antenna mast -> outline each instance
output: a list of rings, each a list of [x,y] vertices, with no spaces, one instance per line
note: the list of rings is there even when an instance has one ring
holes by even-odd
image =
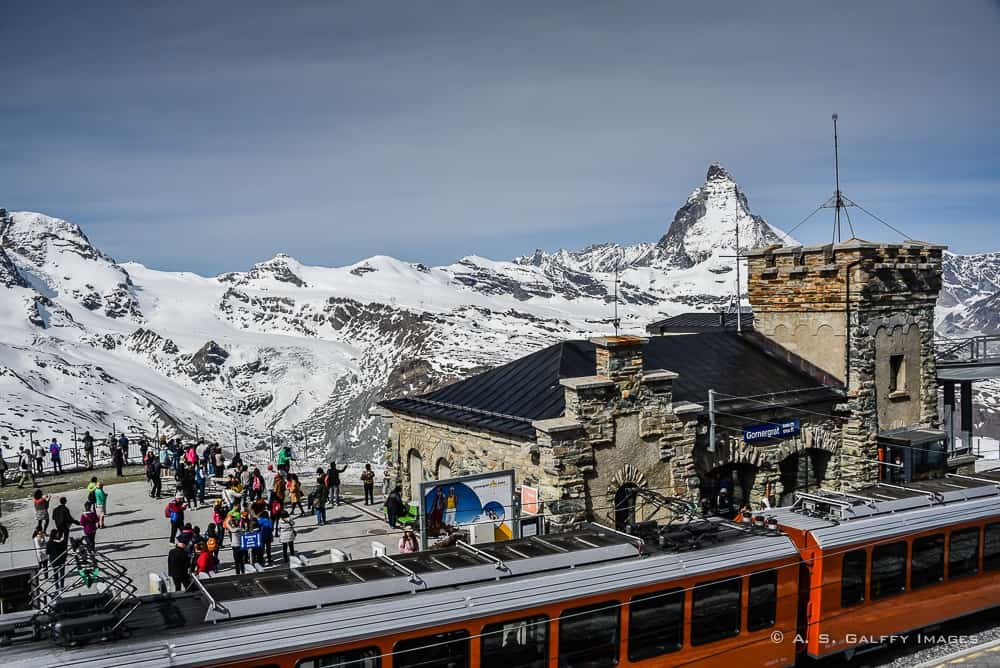
[[[736,185],[734,183],[734,197],[735,213],[734,217],[735,225],[736,257],[736,319],[737,333],[742,333],[742,305],[741,282],[741,254],[739,230],[739,203]]]
[[[620,265],[620,257],[615,265],[614,280],[614,291],[613,295],[614,299],[614,312],[612,323],[614,328],[615,336],[619,336],[620,321],[618,309],[618,289]]]
[[[835,203],[834,201],[835,217],[834,244],[841,242],[841,233],[840,212],[844,205],[841,191],[839,185],[839,148],[837,126],[838,114],[834,113],[832,116],[834,139],[835,169]]]

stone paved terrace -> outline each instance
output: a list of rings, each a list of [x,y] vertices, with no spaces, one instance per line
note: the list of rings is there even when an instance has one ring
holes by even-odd
[[[125,478],[126,482],[116,482],[114,469],[100,469],[85,475],[49,476],[40,479],[42,489],[52,496],[52,508],[57,505],[59,496],[66,496],[74,517],[80,516],[86,497],[83,487],[92,474],[104,482],[109,494],[107,528],[97,532],[97,544],[108,556],[123,563],[142,592],[146,591],[148,572],[165,572],[170,522],[164,518],[163,509],[170,497],[154,500],[149,497],[147,482],[135,475]],[[371,556],[371,541],[385,542],[389,553],[396,553],[400,532],[389,529],[382,517],[382,499],[377,486],[376,505],[364,506],[361,488],[343,487],[345,503],[339,507],[327,509],[327,525],[318,528],[313,514],[295,518],[297,532],[296,551],[311,559],[329,560],[329,548],[335,547],[351,554],[354,559]],[[30,500],[32,489],[19,490],[9,484],[0,490],[3,507],[2,522],[10,531],[10,540],[0,547],[0,563],[11,563],[6,552],[23,551],[14,562],[22,564],[24,555],[34,561],[31,537],[35,522]],[[186,513],[186,521],[205,529],[211,520],[211,504]],[[233,559],[228,538],[220,554],[220,575],[233,573]],[[307,469],[297,472],[306,483],[306,492],[311,491],[309,480],[312,476]],[[173,491],[173,480],[164,478],[164,491]],[[281,547],[276,540],[272,553],[280,559]],[[74,526],[71,536],[82,536],[81,528]]]

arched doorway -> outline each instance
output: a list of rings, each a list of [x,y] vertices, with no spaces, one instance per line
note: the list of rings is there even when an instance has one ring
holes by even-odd
[[[632,483],[624,483],[619,487],[614,496],[614,516],[615,528],[620,531],[626,531],[629,524],[636,522],[636,500],[638,487]]]
[[[410,450],[408,457],[408,466],[410,486],[410,500],[419,503],[420,497],[420,486],[424,479],[422,460],[421,455],[415,450]]]
[[[716,512],[718,508],[718,501],[722,489],[725,488],[735,510],[739,509],[742,505],[749,504],[758,468],[752,464],[734,463],[718,467],[700,476],[700,499],[703,505],[707,503],[709,512]]]
[[[451,478],[451,470],[449,462],[443,458],[439,458],[436,464],[435,479],[440,480]]]
[[[794,492],[799,491],[807,491],[819,489],[822,482],[826,477],[826,472],[831,456],[830,452],[814,448],[809,448],[788,456],[779,463],[781,493],[778,501],[778,505],[790,505],[794,500]]]

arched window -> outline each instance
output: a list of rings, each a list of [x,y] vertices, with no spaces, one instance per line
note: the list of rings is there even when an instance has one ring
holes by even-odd
[[[410,450],[408,457],[408,467],[410,483],[410,499],[415,501],[420,499],[420,485],[424,479],[422,458],[418,451]]]
[[[634,523],[636,519],[636,498],[637,488],[635,484],[631,483],[623,483],[616,492],[614,498],[614,514],[615,528],[620,531],[626,531],[629,524]]]
[[[447,459],[443,458],[439,458],[436,464],[435,476],[437,480],[447,479],[451,477],[451,466]]]

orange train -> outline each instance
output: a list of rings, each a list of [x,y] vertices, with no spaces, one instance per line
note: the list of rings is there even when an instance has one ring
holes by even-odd
[[[600,668],[614,666],[793,666],[802,654],[817,658],[859,650],[878,637],[901,634],[997,605],[1000,588],[1000,474],[986,473],[896,486],[880,484],[852,494],[825,492],[799,494],[794,506],[731,522],[693,519],[659,526],[639,524],[640,538],[593,525],[578,531],[493,544],[351,561],[200,581],[194,593],[148,596],[130,621],[131,639],[65,650],[35,642],[4,649],[6,666],[188,666],[228,668]]]

